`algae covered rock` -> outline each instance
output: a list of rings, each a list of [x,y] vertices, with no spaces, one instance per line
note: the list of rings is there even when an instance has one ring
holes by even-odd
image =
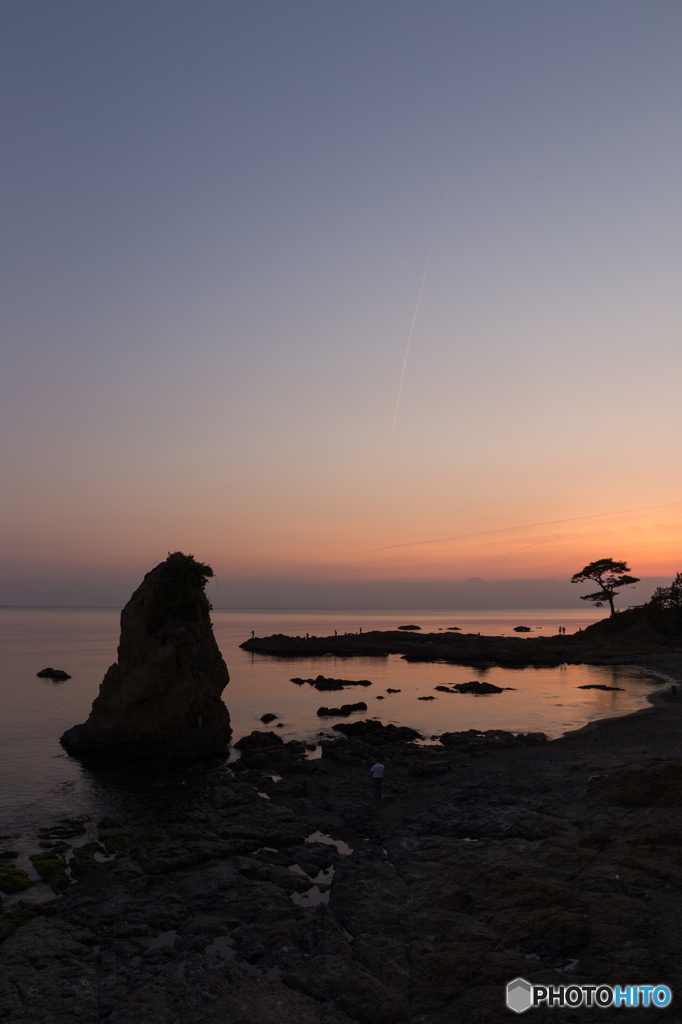
[[[66,860],[51,852],[46,852],[34,855],[29,858],[33,864],[35,869],[43,881],[50,885],[55,893],[63,892],[69,886],[69,878],[66,872]]]
[[[148,573],[121,613],[121,632],[117,662],[108,669],[87,721],[66,731],[60,741],[71,755],[94,758],[130,758],[152,755],[183,759],[226,754],[231,730],[229,713],[220,696],[230,679],[214,636],[209,614],[210,606],[204,589],[213,569],[178,551]]]
[[[107,854],[105,848],[96,842],[89,842],[75,849],[72,857],[68,864],[72,878],[77,879],[85,876],[98,868],[98,863],[95,857],[95,853],[102,854]]]
[[[34,882],[27,873],[8,862],[0,861],[0,890],[6,894],[14,894],[25,890],[33,886]]]

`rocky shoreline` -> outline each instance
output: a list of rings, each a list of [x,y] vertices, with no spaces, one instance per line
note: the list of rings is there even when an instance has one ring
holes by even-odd
[[[669,638],[647,625],[641,625],[624,633],[615,634],[600,628],[603,624],[599,623],[582,632],[548,637],[498,637],[467,633],[407,633],[398,631],[379,631],[323,637],[293,637],[280,634],[249,639],[240,645],[242,649],[256,653],[288,658],[309,658],[330,655],[343,658],[362,657],[381,657],[396,653],[411,662],[441,662],[471,666],[477,668],[497,666],[510,668],[535,667],[555,667],[562,664],[621,664],[630,660],[682,653],[682,644],[678,638]]]
[[[58,897],[42,906],[18,901],[3,912],[0,954],[0,1019],[8,1024],[83,1024],[105,1020],[115,1024],[258,1024],[269,1021],[315,1024],[488,1024],[506,1018],[505,983],[519,975],[534,983],[669,984],[675,993],[670,1007],[654,1011],[658,1020],[682,1021],[677,998],[682,947],[682,790],[679,785],[682,738],[681,708],[668,689],[649,699],[651,706],[630,716],[594,723],[553,742],[496,731],[449,734],[444,744],[418,745],[401,730],[360,731],[324,745],[322,759],[308,759],[302,743],[284,744],[275,732],[257,732],[241,741],[241,760],[205,769],[199,799],[179,803],[171,815],[100,821],[95,836],[72,852],[52,846],[53,863],[62,859],[65,869],[52,875]],[[377,757],[386,765],[384,801],[371,800],[369,767]],[[588,1020],[583,1010],[532,1010],[533,1021]],[[682,658],[650,658],[648,665],[682,682]],[[649,1019],[652,1011],[630,1009],[628,1019]],[[599,1020],[621,1019],[614,1008],[599,1011]]]

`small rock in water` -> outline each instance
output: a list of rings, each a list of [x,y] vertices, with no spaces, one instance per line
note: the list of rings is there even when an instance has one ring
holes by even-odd
[[[397,626],[398,630],[407,631],[411,631],[420,630],[421,628],[420,626],[412,624],[408,624],[406,625],[402,625],[398,627]]]
[[[502,688],[490,683],[477,681],[472,681],[462,684],[455,684],[454,689],[461,693],[487,694],[498,693],[508,690],[515,689],[510,687]]]
[[[605,691],[619,691],[624,692],[624,688],[604,685],[602,684],[585,684],[587,685],[582,685],[576,688],[583,689],[595,689]]]
[[[367,711],[367,704],[363,702],[357,702],[359,703],[342,705],[341,708],[332,708],[322,707],[318,709],[317,714],[319,716],[346,716],[356,711]]]
[[[428,696],[425,696],[417,698],[418,700],[423,701],[429,701],[437,699],[431,695]]]
[[[329,678],[319,675],[315,678],[303,679],[299,677],[295,677],[290,680],[298,685],[303,685],[305,682],[321,691],[340,690],[347,686],[368,686],[372,685],[370,680],[353,680]]]
[[[399,689],[387,688],[387,693],[400,693],[401,691],[401,689]]]
[[[515,632],[528,632],[532,631],[531,627],[523,626],[518,626],[513,628]]]
[[[49,678],[58,681],[63,681],[72,678],[69,674],[62,670],[55,669],[51,667],[48,667],[38,672],[36,677],[43,678]]]
[[[279,717],[275,714],[271,713],[263,714],[260,719],[263,723],[267,724]]]

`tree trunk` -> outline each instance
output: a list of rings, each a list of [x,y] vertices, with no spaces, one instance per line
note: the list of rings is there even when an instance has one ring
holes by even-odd
[[[606,595],[610,606],[611,613],[611,617],[615,617],[615,609],[613,599],[613,594],[608,591]]]

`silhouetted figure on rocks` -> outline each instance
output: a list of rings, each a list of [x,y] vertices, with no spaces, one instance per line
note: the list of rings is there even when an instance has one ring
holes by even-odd
[[[374,787],[374,799],[381,799],[382,795],[382,783],[384,771],[384,767],[383,764],[376,762],[370,770],[373,777]]]

